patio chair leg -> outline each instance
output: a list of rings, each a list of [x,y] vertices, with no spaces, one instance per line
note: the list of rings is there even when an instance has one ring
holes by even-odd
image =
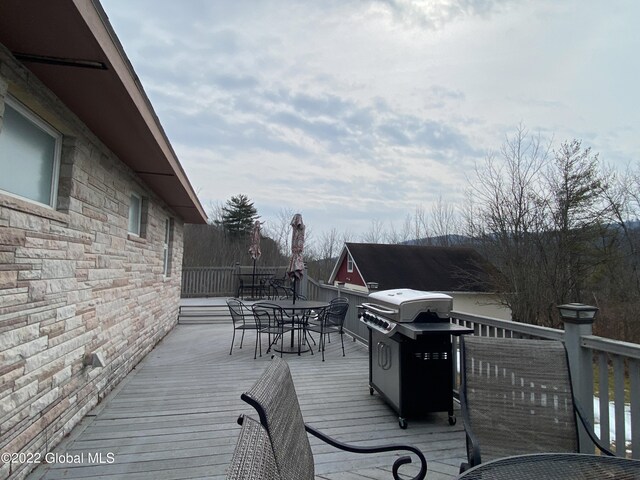
[[[238,348],[242,349],[244,336],[245,332],[244,328],[242,331],[242,334],[241,338],[240,347]]]
[[[305,332],[305,338],[304,336],[307,345],[308,345],[312,355],[314,355],[313,349],[307,337],[307,335],[311,336],[306,330]],[[315,346],[315,341],[314,344]]]
[[[343,332],[340,333],[342,348],[343,354],[343,358],[345,355],[344,343],[343,338]]]
[[[255,360],[257,355],[258,345],[259,332],[256,332],[256,342],[254,350],[254,360]],[[262,354],[259,355],[262,356]]]
[[[231,355],[232,354],[233,344],[234,346],[235,334],[235,330],[234,328],[232,339],[231,345],[230,352],[229,354]]]

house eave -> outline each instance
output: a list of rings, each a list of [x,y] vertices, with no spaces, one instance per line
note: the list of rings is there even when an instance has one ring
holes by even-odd
[[[116,156],[133,170],[165,203],[188,223],[206,223],[207,216],[174,151],[144,90],[110,24],[106,14],[97,0],[58,0],[54,2],[43,2],[39,0],[4,0],[0,5],[0,42],[13,53],[70,60],[71,64],[37,62],[24,57],[19,61],[65,104]],[[72,64],[74,60],[96,62],[104,65],[107,69],[91,68]]]

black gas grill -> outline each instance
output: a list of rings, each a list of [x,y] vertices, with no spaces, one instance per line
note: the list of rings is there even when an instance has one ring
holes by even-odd
[[[430,412],[448,411],[450,425],[455,424],[456,419],[453,413],[453,355],[451,337],[474,332],[473,330],[450,323],[449,317],[452,306],[452,297],[444,294],[403,289],[376,292],[369,295],[369,301],[359,306],[359,318],[369,329],[369,377],[370,393],[377,391],[398,414],[401,428],[407,428],[407,418],[419,418]]]

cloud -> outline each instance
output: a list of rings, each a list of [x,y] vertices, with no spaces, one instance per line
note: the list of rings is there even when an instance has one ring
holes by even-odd
[[[439,29],[461,17],[480,16],[486,16],[494,12],[500,11],[510,1],[504,0],[377,0],[377,4],[385,8],[388,14],[397,22],[417,26],[428,29]]]
[[[440,195],[455,202],[467,183],[465,173],[490,150],[496,150],[519,123],[559,141],[581,137],[605,160],[623,164],[637,160],[640,91],[633,82],[640,73],[640,41],[633,18],[640,14],[640,3],[622,0],[623,9],[603,3],[585,7],[579,0],[522,2],[489,0],[341,0],[286,2],[279,0],[247,2],[196,0],[177,2],[165,0],[101,0],[188,175],[204,203],[222,201],[239,192],[247,193],[264,212],[275,212],[284,207],[300,210],[315,223],[317,230],[368,228],[371,219],[397,220]]]

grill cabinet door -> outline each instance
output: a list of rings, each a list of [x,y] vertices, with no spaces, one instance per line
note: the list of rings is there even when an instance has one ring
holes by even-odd
[[[400,411],[400,347],[397,341],[371,328],[371,341],[370,345],[371,353],[371,378],[373,386],[383,395],[396,411]]]

